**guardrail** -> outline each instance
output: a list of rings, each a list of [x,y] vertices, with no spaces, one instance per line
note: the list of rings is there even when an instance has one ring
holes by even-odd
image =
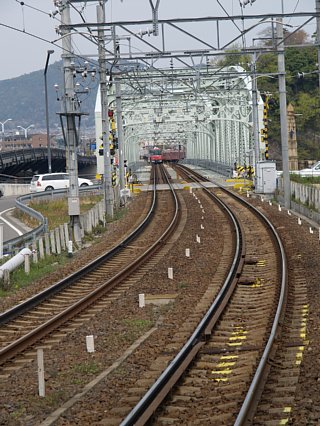
[[[16,199],[15,203],[17,208],[36,219],[40,222],[39,226],[26,233],[22,235],[6,241],[3,245],[3,251],[11,253],[13,249],[20,248],[25,245],[34,241],[41,235],[48,232],[48,224],[47,219],[40,213],[25,204],[37,198],[49,198],[51,199],[55,197],[67,194],[68,190],[66,189],[59,189],[61,190],[47,191],[36,193],[31,193],[23,195]],[[82,188],[79,188],[79,192],[83,194],[84,193],[92,192],[96,193],[101,191],[101,185],[94,185],[86,187]]]

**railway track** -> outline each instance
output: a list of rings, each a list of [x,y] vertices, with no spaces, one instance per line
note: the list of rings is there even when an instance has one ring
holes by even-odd
[[[272,321],[277,310],[276,300],[283,296],[281,286],[281,274],[285,270],[279,254],[273,250],[278,244],[269,236],[270,224],[255,223],[254,212],[249,212],[221,188],[211,189],[219,199],[219,208],[199,183],[199,188],[179,194],[181,215],[180,230],[151,258],[149,269],[155,282],[153,286],[160,293],[181,292],[171,306],[172,314],[162,319],[160,315],[155,329],[144,344],[136,348],[128,360],[121,367],[118,375],[108,377],[108,381],[91,394],[83,393],[71,403],[67,401],[42,424],[87,424],[101,421],[108,425],[131,424],[241,424],[247,418],[253,418],[256,403],[253,396],[259,396],[262,385],[254,374],[261,358],[264,363],[272,358],[272,354],[264,352],[269,333],[276,334]],[[57,332],[58,337],[51,336],[46,344],[54,344],[61,334],[77,328],[84,322],[96,315],[100,309],[110,308],[116,299],[126,300],[130,292],[128,280],[111,294],[87,310],[74,321],[70,321]],[[170,252],[178,249],[181,254],[182,247],[191,247],[191,258],[186,261],[178,260],[179,267],[172,284],[168,283],[161,268],[172,264]],[[260,425],[267,421],[265,411],[268,404],[265,397],[259,416]],[[216,299],[222,300],[225,293],[229,295],[225,312]],[[194,279],[192,286],[183,288],[187,276]],[[235,210],[235,217],[231,219],[224,214],[228,209]],[[3,377],[8,377],[12,367],[9,363]],[[164,196],[162,214],[169,208]],[[146,273],[146,267],[139,278],[146,282]],[[183,180],[188,181],[191,174],[189,170]],[[138,273],[132,273],[129,281],[133,280]],[[238,221],[240,225],[238,232],[234,226]],[[201,242],[194,242],[195,237],[201,237]],[[230,207],[220,206],[224,200]],[[233,264],[237,272],[229,272]],[[121,381],[121,371],[127,371]],[[137,246],[146,245],[143,239]],[[36,344],[44,345],[44,339]],[[230,288],[225,284],[230,280]]]
[[[34,357],[34,350],[29,350],[35,345],[45,346],[61,340],[68,332],[68,327],[63,327],[68,321],[70,330],[74,329],[77,321],[76,317],[80,315],[80,324],[84,315],[87,320],[99,310],[103,308],[110,298],[117,297],[119,292],[125,291],[126,285],[120,286],[132,273],[156,253],[177,226],[179,217],[179,204],[173,189],[170,193],[157,195],[156,184],[168,178],[162,169],[155,168],[153,178],[154,183],[150,207],[145,218],[139,226],[116,247],[77,272],[47,289],[41,293],[0,315],[0,341],[1,345],[0,354],[0,377],[8,378],[11,372],[21,367]],[[88,308],[91,313],[86,314]]]
[[[278,325],[284,312],[287,280],[286,261],[282,245],[272,224],[255,209],[230,192],[219,188],[212,191],[201,189],[208,196],[213,197],[230,216],[234,226],[236,248],[232,267],[225,280],[221,290],[184,346],[158,378],[145,395],[121,423],[121,425],[143,425],[150,421],[154,424],[217,424],[221,425],[242,424],[254,413],[257,402],[262,391],[268,368],[267,359],[273,355],[275,337],[279,332]],[[204,179],[184,169],[184,175],[195,180]]]

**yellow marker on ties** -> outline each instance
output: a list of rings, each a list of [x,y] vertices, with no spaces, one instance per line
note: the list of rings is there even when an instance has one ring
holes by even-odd
[[[224,355],[220,357],[221,361],[223,359],[229,359],[227,360],[232,359],[238,359],[238,355]]]
[[[229,338],[229,341],[242,340],[246,340],[247,336],[243,335],[245,336],[234,336]]]
[[[218,369],[220,367],[231,367],[235,365],[235,362],[221,362],[217,365]]]

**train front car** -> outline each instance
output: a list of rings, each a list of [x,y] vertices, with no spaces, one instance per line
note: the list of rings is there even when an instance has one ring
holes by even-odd
[[[153,148],[155,149],[150,150],[150,162],[155,164],[159,164],[163,161],[161,149],[157,148]]]

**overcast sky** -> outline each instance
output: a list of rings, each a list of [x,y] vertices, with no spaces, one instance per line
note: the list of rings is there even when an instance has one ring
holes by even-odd
[[[55,10],[53,0],[27,0],[23,2],[15,0],[1,0],[0,31],[0,43],[1,59],[0,80],[12,78],[44,68],[48,49],[54,48],[55,52],[50,59],[51,63],[60,59],[61,51],[58,47],[53,47],[50,43],[59,37],[54,29],[59,25],[59,21],[48,16],[49,10]],[[216,0],[199,0],[195,2],[190,0],[160,0],[159,13],[159,19],[208,16],[227,16],[225,13],[239,15],[241,11],[238,0],[219,0],[226,10],[224,11]],[[106,7],[107,21],[138,20],[151,19],[152,15],[149,0],[109,0]],[[270,12],[281,13],[281,0],[257,0],[251,5],[245,6],[244,14],[261,14]],[[285,12],[302,11],[313,12],[315,8],[315,0],[283,0]],[[84,54],[96,54],[96,47],[92,45],[86,45],[78,35],[74,41],[79,53]],[[83,13],[88,21],[94,21],[96,14],[96,2],[88,1]],[[239,34],[234,24],[230,23],[222,28],[222,34],[224,41]],[[208,28],[199,25],[197,32],[199,38],[207,36]],[[304,29],[311,34],[315,29],[315,24],[311,23]],[[153,42],[154,37],[150,37],[147,41]],[[183,49],[189,49],[190,45],[185,45]],[[73,3],[80,9],[81,4]],[[35,37],[30,36],[26,33],[32,33]],[[297,22],[290,21],[291,26]],[[171,42],[178,43],[178,39]],[[16,29],[5,28],[10,26]],[[153,0],[154,5],[157,0]],[[246,42],[250,44],[251,40]]]

